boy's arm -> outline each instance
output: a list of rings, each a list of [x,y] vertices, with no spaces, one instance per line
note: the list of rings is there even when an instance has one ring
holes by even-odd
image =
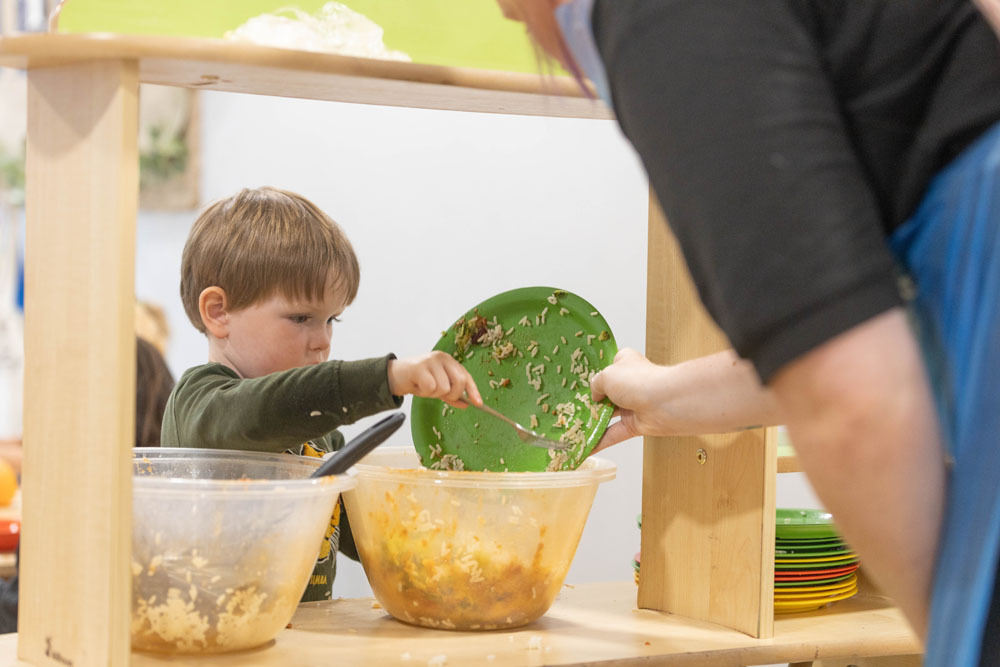
[[[358,361],[331,361],[271,374],[259,378],[241,379],[225,366],[211,364],[197,369],[179,383],[172,398],[172,415],[176,423],[178,446],[236,449],[256,451],[278,452],[319,437],[338,427],[379,412],[400,407],[402,399],[391,394],[387,378],[389,356]]]

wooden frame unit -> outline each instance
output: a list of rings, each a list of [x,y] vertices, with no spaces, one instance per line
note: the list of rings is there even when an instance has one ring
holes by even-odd
[[[773,591],[776,455],[776,429],[755,429],[743,432],[697,437],[645,438],[643,462],[643,523],[638,606],[668,611],[730,627],[759,638],[771,638],[773,631]],[[726,338],[709,317],[698,298],[678,244],[668,228],[656,198],[651,193],[649,209],[646,355],[656,363],[673,364],[729,348]]]
[[[23,522],[29,527],[22,539],[19,611],[20,656],[37,660],[62,658],[76,664],[123,664],[128,659],[131,531],[131,458],[135,413],[134,254],[138,188],[138,80],[135,62],[113,60],[84,62],[28,71],[26,276]]]
[[[29,69],[27,205],[25,457],[23,475],[24,532],[19,635],[0,638],[0,665],[19,659],[31,664],[90,666],[171,662],[129,652],[131,509],[130,447],[133,438],[135,361],[133,328],[134,250],[138,184],[137,91],[139,82],[273,95],[439,109],[610,119],[601,104],[582,98],[571,82],[524,75],[341,57],[210,40],[102,35],[30,35],[0,39],[0,65]],[[598,584],[569,588],[545,618],[513,634],[443,633],[396,624],[365,600],[305,604],[272,646],[248,653],[204,659],[204,664],[284,665],[327,655],[353,661],[398,662],[400,646],[453,646],[457,663],[479,664],[478,648],[490,641],[507,664],[670,661],[677,664],[737,665],[744,660],[776,661],[913,654],[920,647],[891,603],[872,591],[840,604],[830,612],[773,618],[774,481],[777,468],[795,469],[794,460],[777,461],[774,434],[760,429],[736,434],[645,442],[643,565],[638,605],[673,613],[635,610],[631,584]],[[701,309],[680,256],[654,202],[650,208],[648,314],[648,352],[655,361],[674,362],[720,349],[726,343]],[[550,638],[561,647],[555,654],[512,651],[502,645],[534,632]],[[355,621],[356,637],[345,637],[342,623]]]

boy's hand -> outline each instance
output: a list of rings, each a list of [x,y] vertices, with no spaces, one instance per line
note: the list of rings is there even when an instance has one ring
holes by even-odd
[[[389,387],[393,395],[402,396],[406,394],[430,398],[439,398],[453,407],[462,408],[467,407],[461,397],[464,391],[475,405],[482,405],[482,398],[471,375],[464,367],[448,354],[440,351],[436,351],[422,356],[413,358],[390,360],[388,368]]]

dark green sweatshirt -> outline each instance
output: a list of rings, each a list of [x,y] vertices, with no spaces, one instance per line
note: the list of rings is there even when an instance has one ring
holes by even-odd
[[[210,363],[187,370],[176,384],[167,402],[161,430],[161,445],[165,447],[199,447],[316,456],[340,449],[345,440],[337,428],[382,411],[399,408],[403,398],[390,394],[387,375],[388,362],[394,355],[352,362],[334,360],[315,365],[287,370],[252,379],[240,379],[235,371],[219,363]],[[338,549],[353,559],[358,558],[341,499],[334,513],[313,574],[301,601],[330,599]]]

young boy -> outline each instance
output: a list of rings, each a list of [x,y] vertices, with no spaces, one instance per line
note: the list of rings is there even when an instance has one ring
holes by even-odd
[[[208,363],[185,371],[167,402],[162,428],[162,445],[278,452],[315,456],[339,449],[345,442],[337,427],[379,412],[399,408],[404,394],[439,398],[455,406],[464,390],[477,405],[482,401],[470,374],[448,354],[436,352],[414,359],[396,359],[394,355],[359,361],[328,361],[333,324],[357,294],[360,267],[351,245],[338,225],[311,202],[296,194],[272,188],[246,190],[210,205],[194,223],[182,255],[181,297],[190,321],[209,341]],[[338,504],[303,601],[329,599],[339,547],[354,560],[358,558],[342,506]]]

